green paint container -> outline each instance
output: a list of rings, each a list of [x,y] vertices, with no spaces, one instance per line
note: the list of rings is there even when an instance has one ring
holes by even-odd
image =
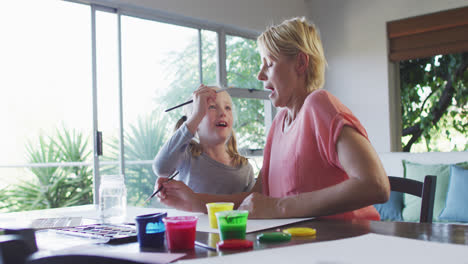
[[[215,213],[218,223],[218,227],[220,234],[221,240],[234,239],[245,239],[247,222],[248,215],[248,211],[244,210],[231,210],[229,211],[224,211]]]

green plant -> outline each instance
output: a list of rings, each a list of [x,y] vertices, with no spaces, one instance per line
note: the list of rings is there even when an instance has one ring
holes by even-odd
[[[57,129],[57,133],[55,137],[39,136],[38,144],[28,143],[26,147],[27,151],[27,159],[30,164],[45,164],[45,167],[39,166],[32,166],[28,169],[32,174],[33,178],[31,181],[23,180],[17,185],[11,186],[0,192],[1,209],[12,211],[20,211],[41,209],[63,207],[82,204],[87,204],[92,202],[92,176],[91,169],[85,166],[60,167],[58,166],[47,166],[48,163],[83,162],[91,155],[87,141],[82,134],[62,128],[61,130]]]
[[[92,155],[92,151],[88,146],[88,139],[74,130],[69,131],[63,128],[62,132],[57,131],[56,139],[54,141],[60,155],[59,162],[82,162],[90,159]],[[69,167],[62,167],[63,172],[73,184],[70,190],[70,197],[76,197],[73,199],[77,199],[77,203],[82,204],[86,204],[91,203],[93,199],[92,188],[93,179],[92,168],[88,166],[73,166]]]
[[[152,170],[152,164],[131,164],[134,162],[153,160],[159,150],[165,142],[168,134],[171,133],[171,129],[167,127],[167,120],[165,116],[160,114],[162,111],[154,111],[154,113],[146,117],[139,117],[136,124],[130,124],[125,130],[124,137],[125,175],[128,197],[128,203],[135,205],[143,205],[144,200],[153,192],[156,180],[156,176]],[[107,146],[110,154],[106,156],[106,160],[116,160],[118,156],[119,144],[118,139],[113,138]],[[110,171],[102,171],[101,173],[110,173]]]

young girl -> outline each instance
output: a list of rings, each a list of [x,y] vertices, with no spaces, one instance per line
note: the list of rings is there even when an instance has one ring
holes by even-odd
[[[158,188],[165,179],[176,171],[180,172],[176,178],[183,182],[195,192],[215,194],[231,194],[249,191],[254,185],[253,169],[245,157],[241,156],[238,152],[233,129],[232,99],[227,92],[215,93],[219,88],[202,85],[193,93],[193,104],[191,108],[186,108],[187,116],[183,116],[177,123],[175,132],[168,142],[163,146],[155,158],[153,164],[153,170],[159,177],[157,182]]]

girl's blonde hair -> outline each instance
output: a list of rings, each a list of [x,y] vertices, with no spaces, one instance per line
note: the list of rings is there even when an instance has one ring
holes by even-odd
[[[269,26],[257,39],[258,46],[262,54],[268,54],[277,60],[280,54],[291,57],[296,56],[299,52],[303,52],[309,56],[309,63],[307,71],[306,83],[307,91],[310,92],[323,87],[325,80],[325,68],[327,64],[318,30],[313,24],[308,22],[305,17],[297,17],[285,21],[278,25]]]
[[[226,142],[225,147],[226,145],[226,150],[229,156],[231,157],[233,166],[236,167],[247,164],[248,160],[243,156],[241,156],[237,149],[237,143],[235,135],[234,130],[232,129],[230,138]],[[203,151],[202,145],[196,140],[192,140],[189,144],[189,148],[191,153],[194,158],[200,156]],[[175,126],[174,131],[180,128],[185,121],[187,120],[187,116],[190,116],[192,112],[192,108],[193,107],[189,106],[184,108],[185,115],[180,118],[177,122]],[[233,120],[235,120],[235,111],[231,96],[229,96],[231,101],[233,117]],[[215,86],[211,86],[211,88],[220,89],[220,88]],[[197,135],[194,136],[197,139]]]

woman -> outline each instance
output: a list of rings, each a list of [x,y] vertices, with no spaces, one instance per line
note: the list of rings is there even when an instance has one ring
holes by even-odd
[[[264,83],[264,88],[271,92],[269,97],[275,107],[283,108],[276,116],[271,126],[264,151],[264,163],[255,185],[251,192],[227,196],[219,196],[196,193],[176,182],[163,185],[167,189],[159,196],[162,202],[184,210],[204,211],[204,202],[228,200],[240,204],[239,209],[248,209],[250,218],[284,218],[313,216],[330,218],[379,220],[380,216],[372,204],[388,201],[390,190],[388,179],[378,156],[367,138],[366,131],[354,115],[338,99],[328,92],[320,89],[324,83],[324,74],[326,63],[320,38],[316,28],[304,18],[293,18],[278,25],[270,27],[257,38],[263,64],[257,78]]]

